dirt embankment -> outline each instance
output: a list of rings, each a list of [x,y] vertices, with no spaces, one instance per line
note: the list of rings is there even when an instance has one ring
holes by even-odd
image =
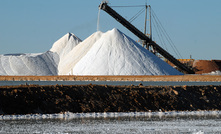
[[[0,87],[0,114],[19,114],[42,113],[56,113],[68,111],[77,113],[84,112],[119,112],[150,111],[158,111],[161,109],[162,111],[183,110],[221,110],[221,86],[141,86],[117,86],[95,85],[75,85],[67,86],[61,85],[49,86],[27,85],[23,85],[19,86],[8,86]]]
[[[211,73],[209,72],[216,71],[221,71],[221,60],[198,60],[194,61],[194,62],[192,66],[194,69],[196,74]]]
[[[142,76],[130,76],[132,75],[126,76],[80,76],[72,75],[69,75],[65,76],[0,76],[0,81],[214,81],[221,82],[221,75],[173,75],[155,76],[150,76],[146,75]]]

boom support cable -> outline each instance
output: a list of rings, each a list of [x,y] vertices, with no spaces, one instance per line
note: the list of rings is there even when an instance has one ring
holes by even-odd
[[[145,10],[145,8],[142,8],[139,12],[132,17],[129,21],[130,22],[134,21],[134,20],[142,14]]]
[[[172,48],[174,52],[175,52],[178,57],[182,59],[182,57],[180,53],[174,44],[172,40],[168,34],[165,29],[162,25],[162,24],[157,16],[153,10],[152,11],[153,14],[152,15],[160,30],[161,30],[165,37],[168,42]]]
[[[165,41],[162,34],[159,29],[158,26],[157,27],[155,23],[153,23],[153,25],[156,30],[156,32],[160,41],[164,48],[168,51]]]
[[[129,7],[144,7],[146,5],[133,5],[135,6],[131,5],[133,6],[109,6],[112,7],[116,8]]]
[[[174,44],[172,40],[166,31],[156,14],[151,7],[151,13],[152,11],[151,15],[153,19],[154,17],[154,22],[156,23],[153,23],[154,27],[156,30],[157,35],[161,43],[165,48],[168,52],[168,50],[166,46],[165,40],[167,40],[167,41],[176,55],[177,55],[178,58],[182,59],[182,57],[176,46]],[[129,20],[130,24],[132,22],[140,16],[145,10],[146,5],[135,5],[133,6],[112,6],[110,7],[118,8],[127,7],[125,8],[130,7],[145,7],[143,8],[130,19]]]
[[[102,2],[99,6],[100,7],[98,8],[103,10],[111,16],[117,21],[124,26],[135,35],[139,38],[146,41],[146,42],[151,44],[155,49],[158,53],[160,53],[163,57],[167,59],[171,62],[181,70],[187,73],[194,74],[194,71],[188,67],[183,64],[171,55],[171,54],[164,50],[164,49],[151,39],[142,32],[139,30],[133,25],[119,14],[109,6],[108,5],[106,2]]]

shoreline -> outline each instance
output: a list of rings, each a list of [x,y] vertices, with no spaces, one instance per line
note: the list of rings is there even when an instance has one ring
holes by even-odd
[[[0,81],[166,81],[185,82],[221,82],[221,75],[174,75],[156,76],[82,76],[72,75],[68,75],[66,76],[0,76]]]
[[[199,117],[203,117],[207,116],[214,117],[221,116],[221,111],[175,111],[157,112],[153,112],[149,111],[151,112],[117,112],[91,113],[78,113],[66,112],[62,113],[44,114],[35,114],[17,115],[0,115],[0,120],[11,120],[30,119],[36,119],[34,120],[41,119],[63,119],[68,120],[72,119],[95,118],[117,118],[132,117],[139,118],[143,117],[154,118],[156,117],[161,118],[174,117],[178,116],[182,118],[183,117],[195,116]]]
[[[112,112],[150,112],[148,111],[156,112],[160,111],[164,112],[169,111],[217,111],[221,110],[221,86],[212,86],[214,85],[206,86],[141,86],[143,85],[135,86],[134,85],[128,86],[118,86],[96,85],[88,84],[90,85],[54,85],[50,86],[30,85],[8,86],[0,86],[0,114],[3,115],[32,114],[48,114],[68,112],[77,113],[88,113],[99,112],[103,113]]]

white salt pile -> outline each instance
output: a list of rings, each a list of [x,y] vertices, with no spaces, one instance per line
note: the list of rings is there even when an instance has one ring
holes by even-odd
[[[57,69],[57,64],[59,60],[59,56],[56,54],[52,52],[48,51],[48,52],[36,54],[12,54],[0,55],[0,75],[57,75],[58,70]]]
[[[66,75],[64,74],[85,75],[177,75],[181,73],[174,69],[169,65],[142,47],[130,38],[116,29],[111,30],[105,33],[101,33],[99,32],[94,34],[81,43],[71,51],[66,58],[65,63],[59,67],[59,74]],[[88,48],[87,52],[83,54],[81,53],[86,51],[85,48]]]
[[[101,37],[102,33],[103,32],[97,32],[93,34],[78,45],[64,57],[64,61],[60,63],[58,67],[59,73],[59,75],[63,75],[72,74],[74,73],[72,71],[74,66],[90,51],[91,51],[91,49],[97,41]],[[85,63],[85,65],[80,65],[80,66],[84,67],[82,66],[86,66],[89,64]]]
[[[69,33],[65,35],[60,39],[53,44],[52,48],[48,51],[43,53],[33,54],[10,54],[0,55],[0,75],[39,75],[37,76],[46,75],[58,75],[58,66],[59,62],[61,62],[64,56],[72,50],[81,40],[73,34]]]
[[[70,75],[68,74],[77,75],[181,75],[181,73],[142,47],[117,29],[113,29],[105,33],[97,32],[93,34],[82,42],[80,39],[73,34],[68,33],[56,42],[54,44],[52,48],[48,52],[40,54],[33,54],[11,55],[0,55],[0,75]]]
[[[60,59],[60,62],[62,62],[64,57],[78,44],[81,42],[81,38],[80,40],[78,37],[71,33],[69,33],[65,35],[53,44],[52,48],[49,50],[51,51],[58,54]]]
[[[218,71],[213,71],[209,73],[205,73],[202,75],[221,75],[221,71],[217,70]]]

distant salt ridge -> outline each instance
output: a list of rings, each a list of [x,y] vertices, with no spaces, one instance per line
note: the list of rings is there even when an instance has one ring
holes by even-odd
[[[118,30],[114,28],[114,29],[109,31],[105,33],[99,33],[98,36],[92,36],[87,39],[87,42],[91,42],[90,47],[91,47],[86,54],[85,53],[78,62],[74,64],[68,65],[68,68],[65,68],[65,71],[62,70],[63,67],[59,68],[59,74],[65,75],[69,74],[78,75],[179,75],[183,73],[181,73],[157,57],[153,54],[142,47],[130,38]],[[83,42],[73,49],[74,52],[77,47],[78,48],[84,47],[88,44],[83,41]],[[77,57],[76,53],[70,53],[73,55],[69,57]],[[66,63],[62,66],[67,65]],[[69,59],[65,60],[68,61]],[[69,71],[69,73],[66,72]]]
[[[78,37],[71,33],[68,33],[54,43],[52,47],[49,51],[42,53],[21,54],[8,54],[0,55],[0,75],[34,75],[38,76],[51,75],[58,75],[58,64],[63,61],[63,57],[65,57],[75,46],[81,42],[81,41]]]
[[[11,54],[4,55],[0,55],[0,75],[43,75],[57,75],[58,70],[57,69],[57,64],[59,60],[59,56],[56,54],[52,52],[48,51],[49,52],[34,54],[17,54],[9,55]]]
[[[78,37],[71,33],[65,35],[53,44],[52,48],[48,51],[44,53],[34,54],[30,54],[0,55],[0,75],[71,75],[69,74],[78,75],[178,75],[183,74],[178,71],[170,66],[159,58],[142,47],[130,38],[118,30],[116,28],[105,33],[100,32],[96,32],[90,36],[82,42]]]

